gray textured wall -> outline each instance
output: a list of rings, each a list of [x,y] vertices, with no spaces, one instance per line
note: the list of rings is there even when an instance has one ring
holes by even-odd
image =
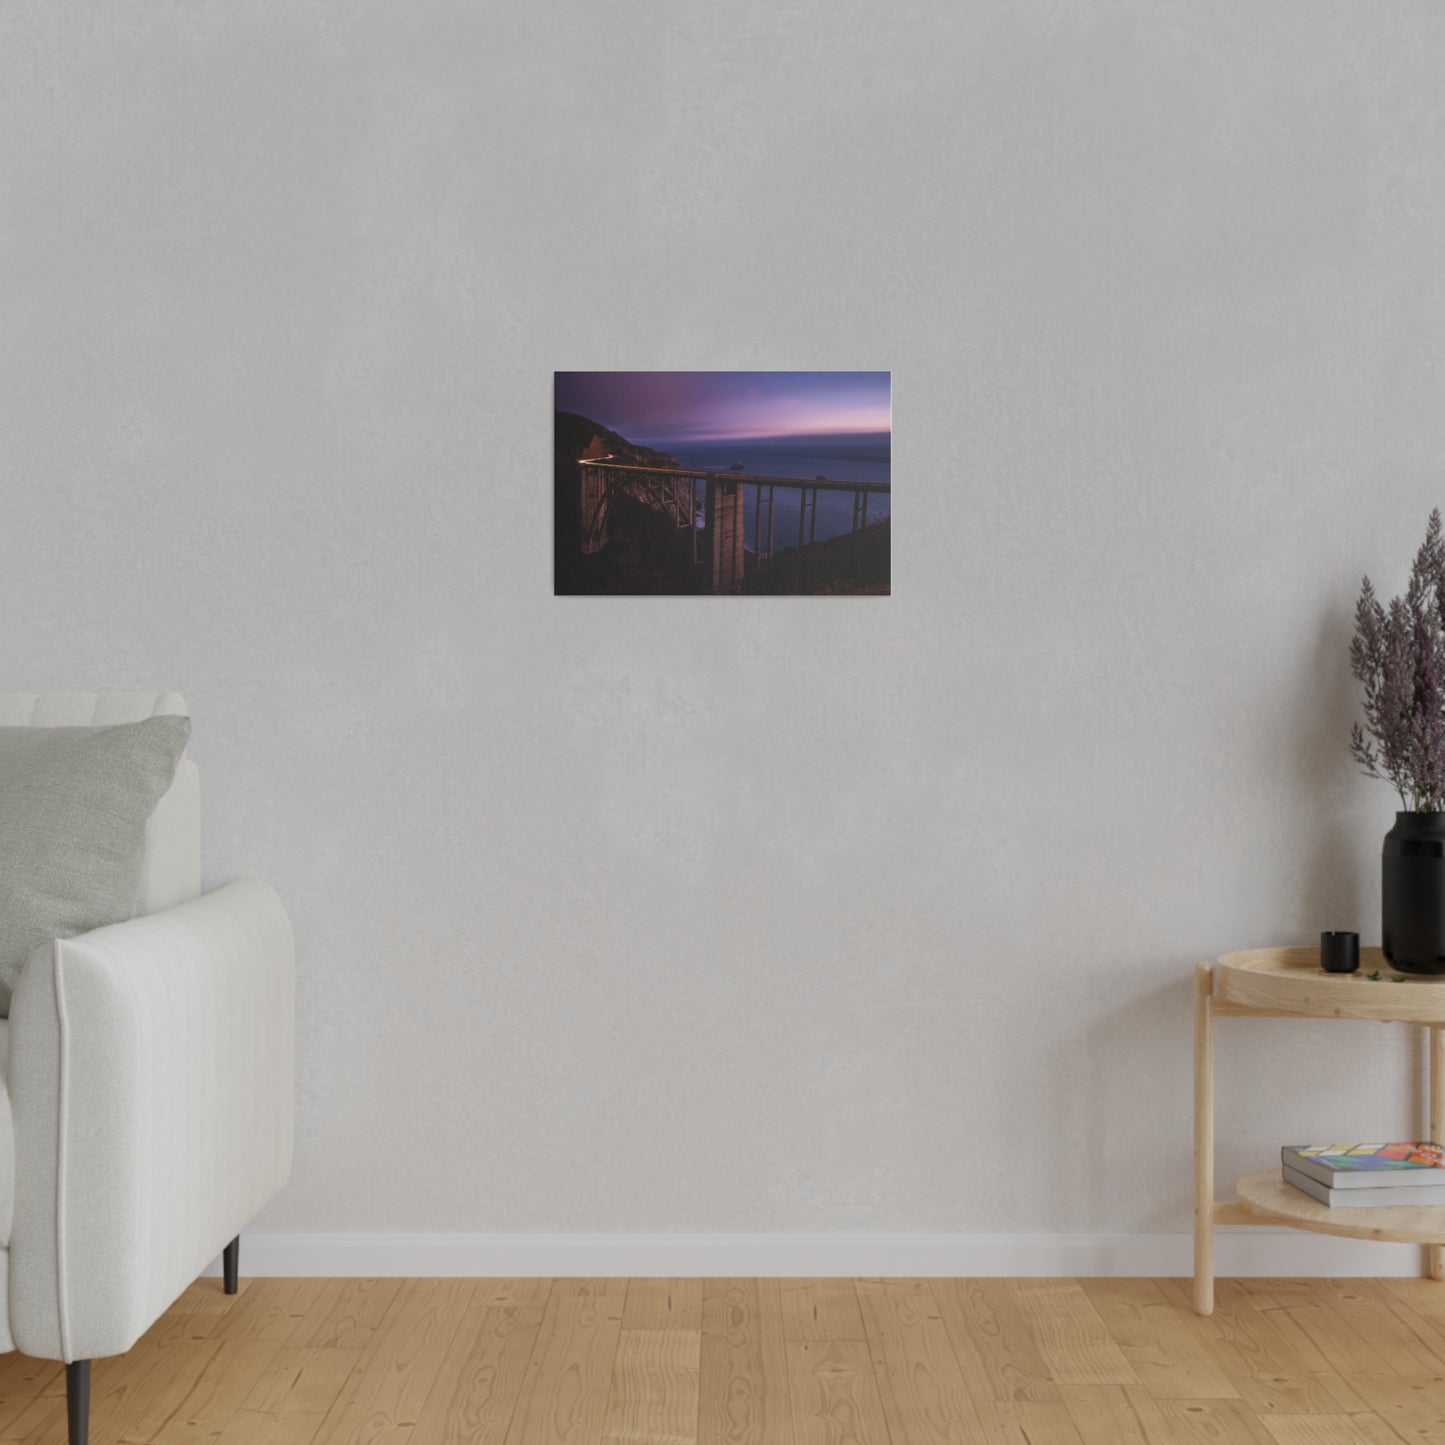
[[[0,686],[174,685],[191,700],[207,798],[208,878],[268,874],[293,908],[301,945],[301,1099],[296,1179],[267,1219],[297,1228],[1173,1230],[1187,1223],[1189,965],[1199,956],[1351,924],[1376,935],[1377,851],[1393,800],[1350,772],[1347,618],[1362,570],[1393,590],[1445,484],[1444,11],[1431,3],[566,4],[11,2],[1,16]],[[892,368],[897,499],[891,600],[554,600],[550,580],[550,387],[553,368],[798,368]],[[1268,1161],[1280,1140],[1409,1128],[1418,1049],[1374,1026],[1234,1025],[1222,1045],[1220,1177]]]

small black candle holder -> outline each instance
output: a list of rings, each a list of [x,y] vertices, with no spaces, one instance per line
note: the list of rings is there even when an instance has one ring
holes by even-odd
[[[1359,936],[1357,932],[1339,931],[1327,931],[1320,934],[1320,960],[1323,970],[1331,973],[1344,974],[1357,972],[1359,968]]]

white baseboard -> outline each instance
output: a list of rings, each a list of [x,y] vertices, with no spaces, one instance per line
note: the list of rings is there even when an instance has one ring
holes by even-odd
[[[947,1277],[1012,1276],[1184,1276],[1192,1273],[1192,1237],[1187,1234],[894,1234],[879,1232],[800,1234],[510,1234],[257,1232],[242,1236],[241,1272],[256,1277],[331,1276],[504,1277],[656,1276]],[[1216,1272],[1221,1276],[1380,1276],[1420,1274],[1423,1251],[1418,1247],[1342,1239],[1288,1230],[1224,1228],[1216,1231]]]

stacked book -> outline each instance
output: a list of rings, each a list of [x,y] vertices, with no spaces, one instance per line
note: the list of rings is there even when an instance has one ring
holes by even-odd
[[[1445,1205],[1445,1150],[1431,1142],[1401,1142],[1381,1144],[1287,1146],[1281,1150],[1284,1181],[1320,1202],[1334,1208],[1359,1208]]]

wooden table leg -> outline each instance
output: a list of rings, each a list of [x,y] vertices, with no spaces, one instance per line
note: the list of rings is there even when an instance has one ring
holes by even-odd
[[[1194,1300],[1197,1313],[1206,1316],[1212,1314],[1214,1305],[1213,1221],[1214,1185],[1213,1051],[1212,964],[1198,963],[1194,977]]]
[[[1439,1142],[1445,1134],[1445,1029],[1437,1025],[1427,1027],[1429,1042],[1429,1125],[1431,1142]],[[1431,1245],[1427,1247],[1428,1276],[1436,1280],[1445,1280],[1445,1246]]]

